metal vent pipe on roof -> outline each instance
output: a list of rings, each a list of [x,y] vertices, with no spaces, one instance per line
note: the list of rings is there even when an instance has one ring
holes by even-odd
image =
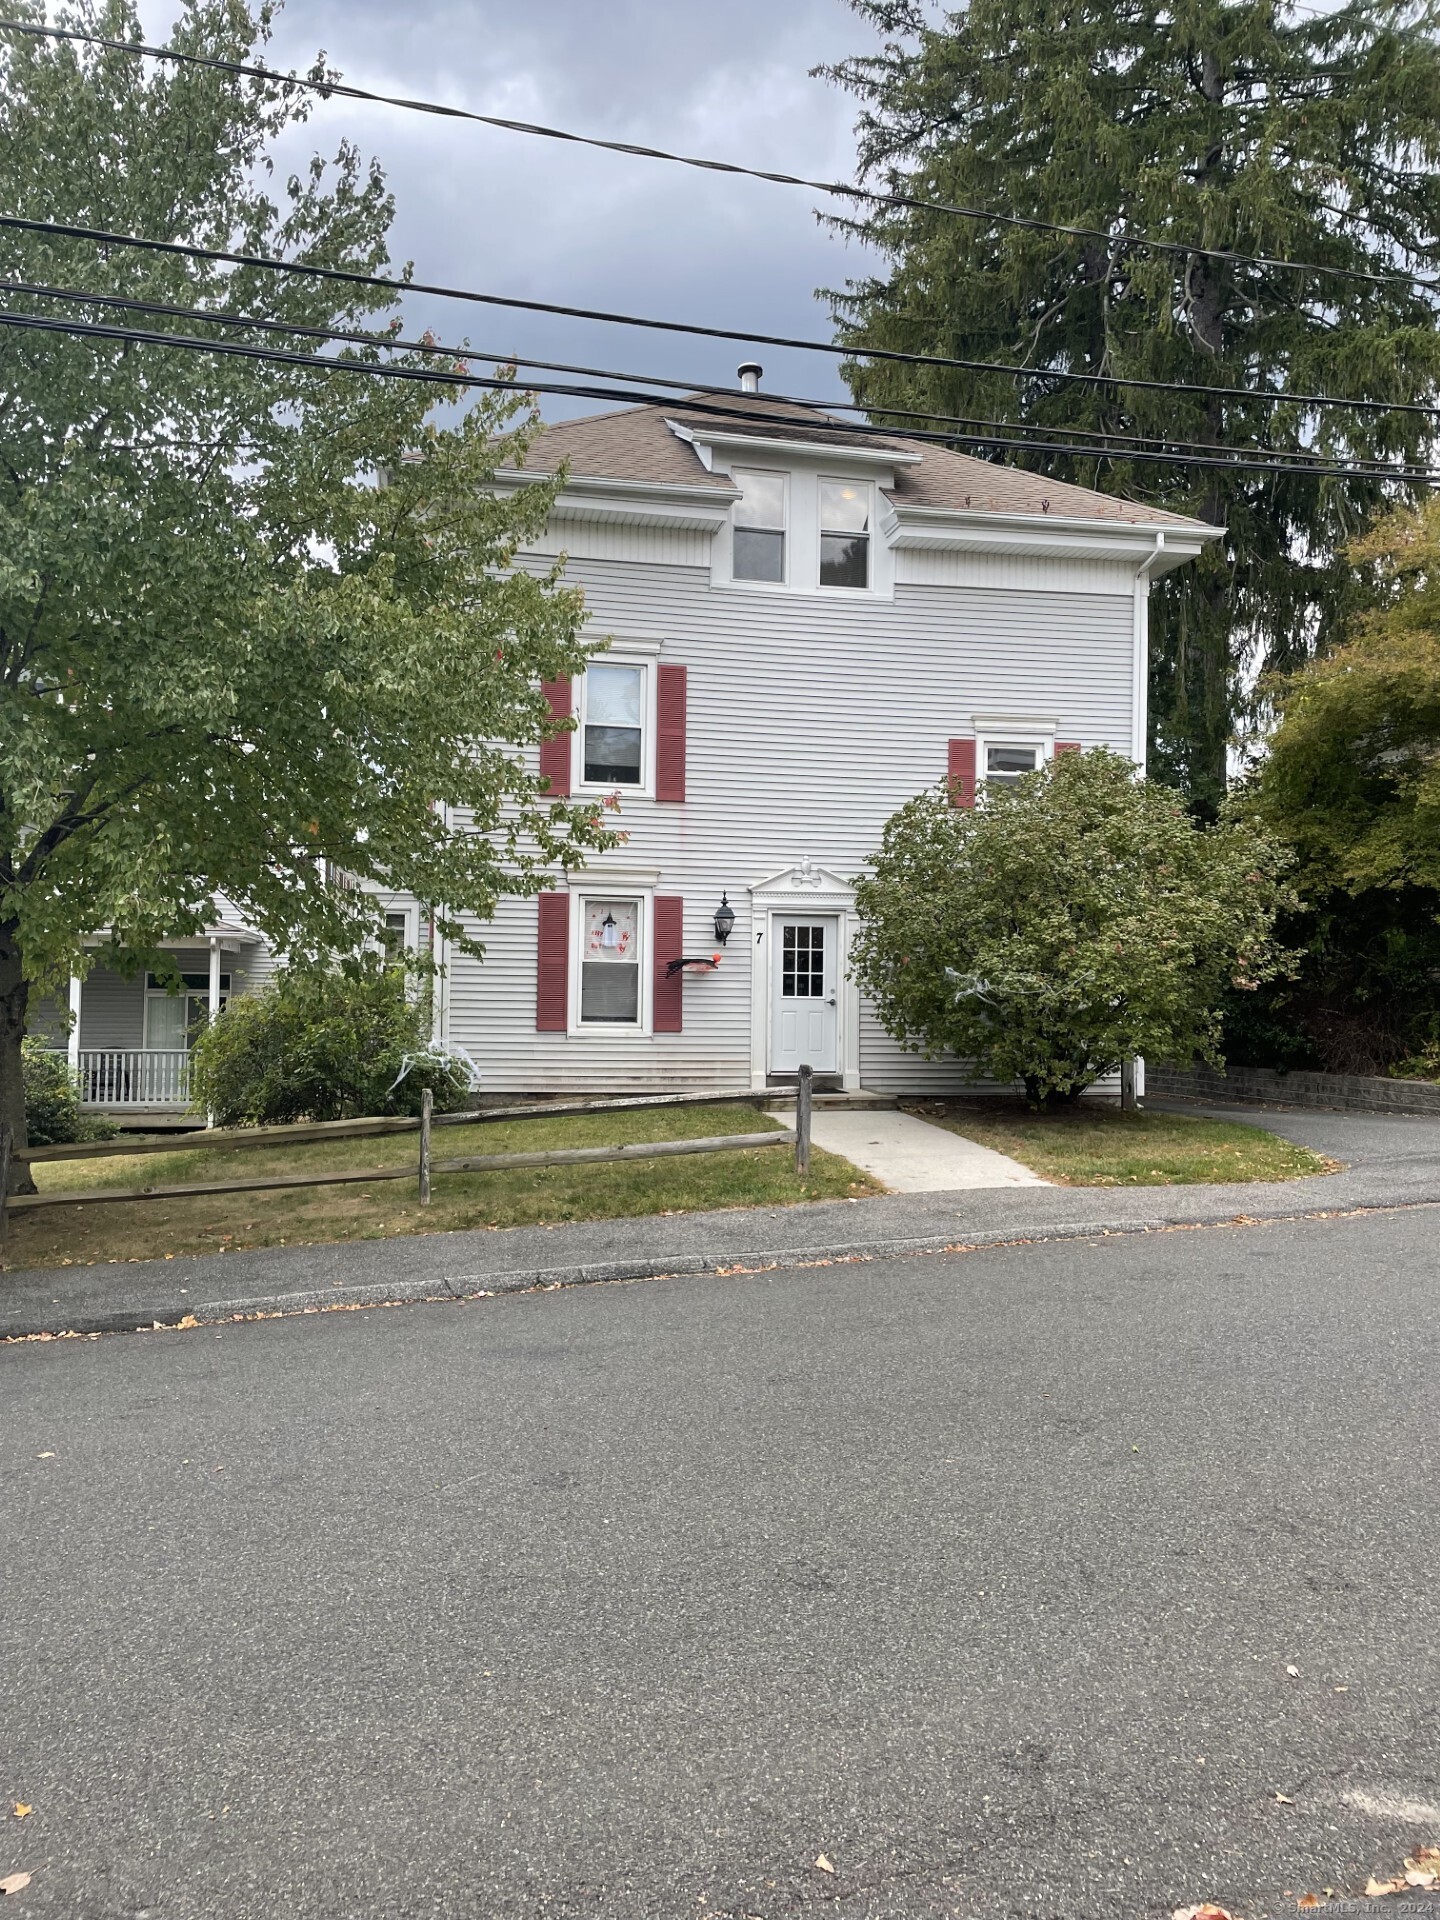
[[[745,392],[754,393],[759,391],[761,377],[764,369],[759,363],[747,362],[741,364],[736,370],[742,388]]]

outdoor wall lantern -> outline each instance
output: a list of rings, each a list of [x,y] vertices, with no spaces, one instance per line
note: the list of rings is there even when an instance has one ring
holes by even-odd
[[[614,949],[618,947],[619,941],[619,934],[617,924],[609,910],[601,924],[601,946],[606,949]]]
[[[735,923],[735,912],[728,902],[728,895],[722,890],[722,901],[714,916],[714,929],[716,937],[723,947],[726,943]]]

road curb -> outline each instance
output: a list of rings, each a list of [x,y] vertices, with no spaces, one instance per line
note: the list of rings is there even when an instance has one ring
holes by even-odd
[[[193,1287],[134,1307],[68,1313],[59,1301],[48,1311],[0,1318],[0,1341],[141,1331],[187,1322],[206,1324],[379,1305],[472,1300],[512,1293],[668,1278],[716,1276],[987,1249],[1000,1246],[1244,1225],[1260,1225],[1440,1206],[1440,1195],[1410,1195],[1349,1206],[1246,1212],[1231,1208],[1201,1215],[1125,1216],[1094,1220],[1016,1222],[999,1227],[927,1235],[845,1239],[823,1244],[717,1251],[457,1274],[442,1272],[403,1280],[294,1288],[243,1297],[197,1298]]]

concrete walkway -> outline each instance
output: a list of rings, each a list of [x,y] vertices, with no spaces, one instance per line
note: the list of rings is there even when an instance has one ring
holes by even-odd
[[[966,1189],[1049,1185],[1036,1173],[1005,1155],[898,1110],[856,1111],[815,1109],[812,1118],[812,1140],[819,1148],[843,1157],[896,1193],[952,1192]],[[793,1115],[775,1115],[793,1126]]]

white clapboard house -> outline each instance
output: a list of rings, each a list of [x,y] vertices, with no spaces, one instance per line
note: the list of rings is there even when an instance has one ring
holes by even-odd
[[[1104,744],[1144,764],[1147,598],[1152,580],[1196,556],[1215,528],[907,438],[855,433],[836,415],[765,397],[750,366],[743,399],[641,406],[550,426],[503,485],[521,487],[564,464],[567,477],[544,537],[520,562],[546,569],[564,553],[567,580],[585,590],[591,638],[610,641],[583,677],[547,688],[553,708],[577,723],[539,752],[557,794],[619,797],[627,844],[534,898],[507,901],[484,928],[485,961],[443,948],[436,1035],[478,1062],[486,1093],[765,1088],[810,1063],[823,1082],[849,1089],[953,1090],[967,1083],[962,1063],[909,1056],[884,1033],[847,974],[856,884],[890,814],[915,793],[949,775],[959,804],[1063,751]],[[177,997],[150,976],[125,980],[101,964],[72,986],[69,1036],[58,1007],[36,1011],[78,1068],[85,1099],[140,1118],[187,1106],[187,1048],[199,1022],[268,973],[272,956],[222,905],[215,926],[174,954],[187,990]],[[429,912],[406,896],[385,897],[390,938],[411,948],[433,940]]]
[[[904,438],[854,433],[837,416],[760,395],[757,368],[744,368],[742,400],[636,407],[549,427],[509,486],[565,464],[566,484],[530,564],[548,567],[563,552],[568,582],[584,588],[591,636],[611,641],[582,678],[548,688],[553,707],[577,722],[541,752],[556,792],[620,796],[628,843],[532,900],[506,902],[488,929],[484,963],[447,952],[439,1028],[478,1060],[488,1092],[763,1087],[794,1075],[802,1061],[844,1089],[942,1090],[966,1083],[962,1065],[907,1055],[883,1031],[848,976],[855,884],[895,808],[948,774],[967,805],[986,781],[1011,780],[1058,752],[1104,744],[1144,763],[1149,583],[1195,556],[1216,531],[1198,522]]]

